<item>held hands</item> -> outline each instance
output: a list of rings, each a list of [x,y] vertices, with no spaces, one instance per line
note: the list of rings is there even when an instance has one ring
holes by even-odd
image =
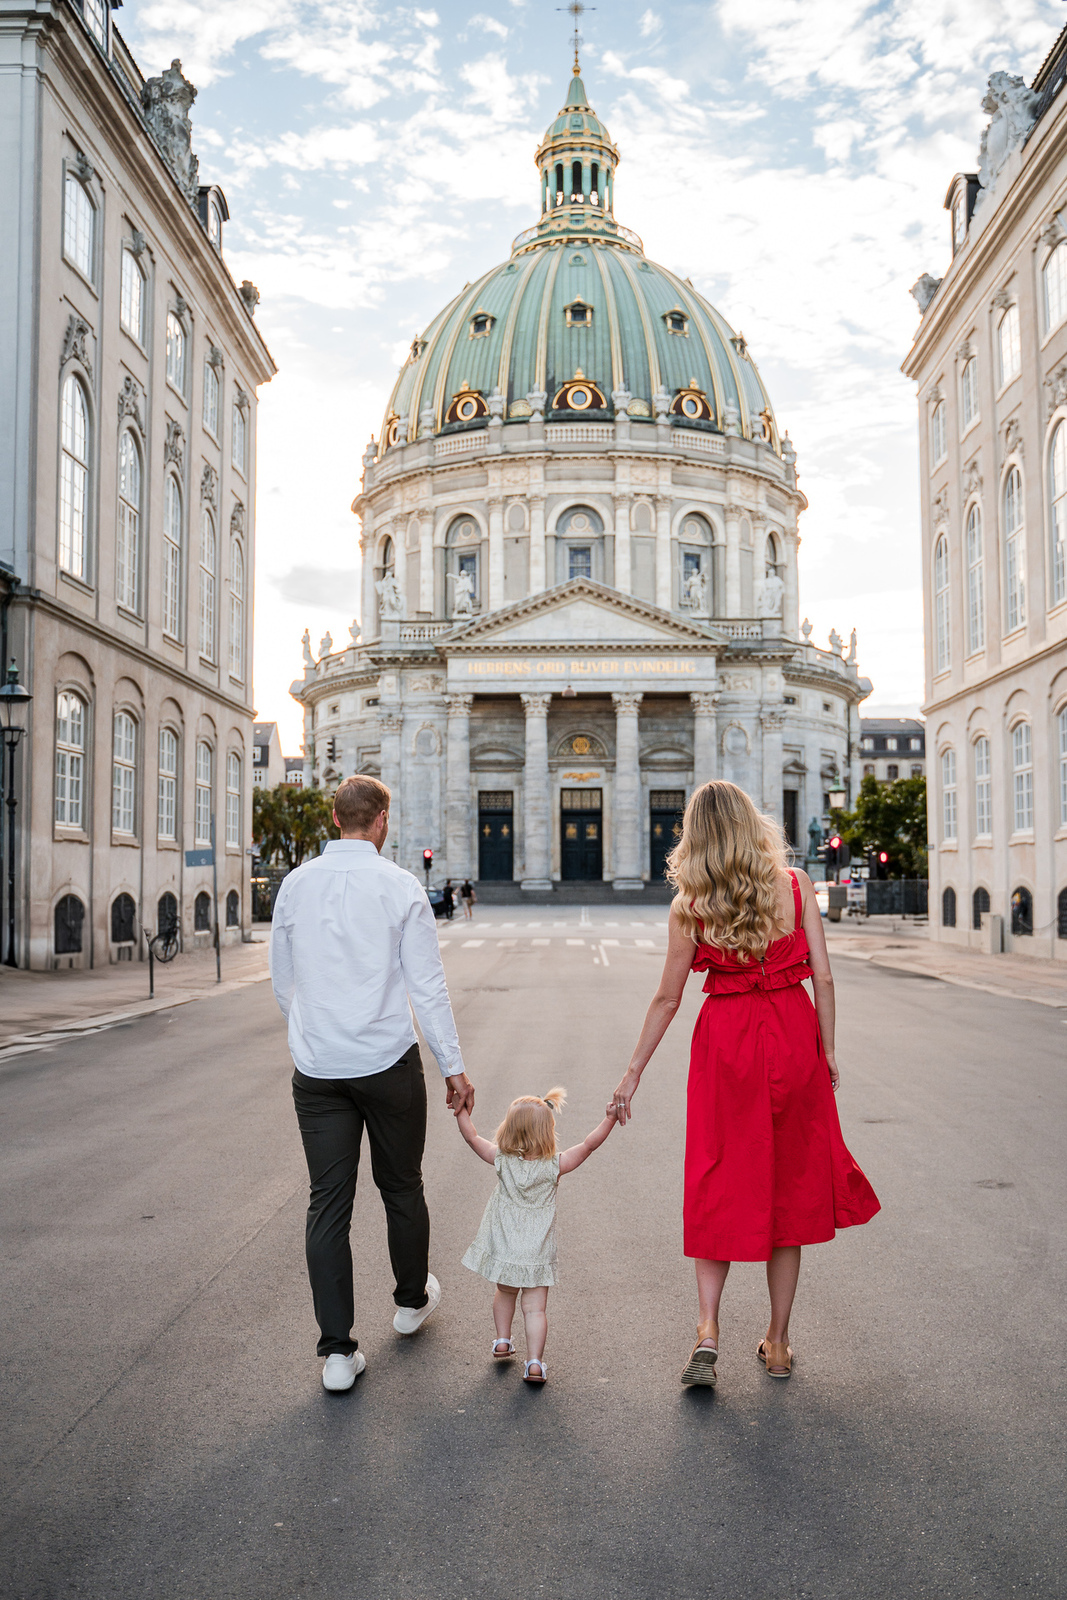
[[[629,1069],[622,1078],[606,1108],[606,1115],[615,1118],[623,1127],[632,1115],[630,1101],[639,1084],[640,1076]]]
[[[446,1106],[457,1118],[464,1109],[470,1114],[473,1110],[475,1097],[474,1087],[464,1072],[446,1077]]]
[[[836,1093],[839,1085],[840,1076],[836,1061],[832,1054],[827,1057],[830,1079],[833,1092]]]

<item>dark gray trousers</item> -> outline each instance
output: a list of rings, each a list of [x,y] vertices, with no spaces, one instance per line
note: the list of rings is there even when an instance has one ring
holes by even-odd
[[[423,1188],[421,1167],[426,1131],[426,1091],[418,1045],[413,1045],[392,1067],[373,1075],[346,1079],[316,1079],[294,1070],[293,1095],[310,1178],[310,1198],[306,1227],[306,1258],[319,1330],[318,1355],[349,1354],[358,1346],[350,1334],[355,1316],[350,1230],[363,1130],[367,1129],[373,1178],[386,1210],[389,1253],[396,1284],[394,1299],[398,1306],[419,1308],[427,1302],[429,1219]]]

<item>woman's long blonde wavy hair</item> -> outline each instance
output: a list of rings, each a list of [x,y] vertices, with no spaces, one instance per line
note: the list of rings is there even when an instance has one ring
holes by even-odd
[[[734,783],[715,779],[695,790],[685,809],[681,838],[669,855],[666,876],[678,892],[675,905],[682,928],[693,941],[735,951],[741,961],[761,957],[779,932],[777,921],[780,874],[788,868],[787,845],[777,820],[758,811],[749,796]]]

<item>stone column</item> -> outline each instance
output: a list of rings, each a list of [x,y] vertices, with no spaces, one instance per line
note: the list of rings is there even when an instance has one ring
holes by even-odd
[[[784,717],[779,712],[766,712],[761,715],[762,733],[762,777],[763,795],[762,802],[764,811],[781,822],[783,814],[782,790],[783,742]]]
[[[471,850],[470,748],[469,721],[474,694],[446,694],[447,723],[445,821],[446,872],[451,878],[461,880],[472,875]]]
[[[418,597],[418,611],[429,617],[434,616],[434,575],[433,514],[430,509],[419,513],[420,537],[420,591]]]
[[[489,527],[488,550],[489,569],[488,596],[488,610],[493,611],[503,608],[504,600],[504,509],[503,500],[498,498],[489,501]]]
[[[614,499],[615,555],[615,577],[614,586],[623,593],[631,594],[631,542],[630,513],[631,495],[615,494]]]
[[[726,574],[725,615],[732,618],[741,616],[740,522],[745,508],[733,503],[729,503],[724,506],[726,522],[726,551],[725,560]]]
[[[689,694],[694,712],[693,785],[698,786],[717,778],[717,749],[716,708],[719,697],[719,691],[694,691]]]
[[[672,606],[671,533],[670,526],[671,496],[657,494],[655,498],[656,514],[656,604],[668,612]]]
[[[799,639],[798,553],[800,539],[798,533],[786,532],[784,539],[785,552],[784,589],[782,615],[782,632],[788,639]]]
[[[540,592],[548,586],[546,578],[545,525],[545,501],[543,496],[530,496],[529,500],[530,522],[530,564],[529,585],[531,594]]]
[[[644,889],[641,868],[641,789],[639,759],[638,717],[642,696],[641,692],[617,691],[612,694],[616,717],[616,752],[613,800],[614,820],[613,858],[615,890]]]
[[[552,889],[547,723],[551,694],[546,692],[521,693],[525,716],[524,828],[524,871],[520,886],[525,890],[548,890]]]
[[[401,736],[403,724],[403,712],[396,709],[379,711],[380,753],[381,781],[389,788],[392,798],[390,814],[390,835],[386,848],[394,859],[398,859],[403,842],[403,819],[401,785]]]

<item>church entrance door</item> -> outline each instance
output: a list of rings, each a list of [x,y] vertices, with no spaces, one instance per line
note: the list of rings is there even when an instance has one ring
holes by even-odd
[[[513,817],[513,792],[483,791],[479,793],[479,881],[511,881],[513,877],[514,838]]]
[[[664,880],[667,856],[681,836],[682,820],[686,799],[684,790],[670,791],[654,791],[650,792],[650,882],[657,883]]]
[[[600,881],[603,875],[602,810],[602,790],[563,789],[561,793],[561,876],[564,881]]]

